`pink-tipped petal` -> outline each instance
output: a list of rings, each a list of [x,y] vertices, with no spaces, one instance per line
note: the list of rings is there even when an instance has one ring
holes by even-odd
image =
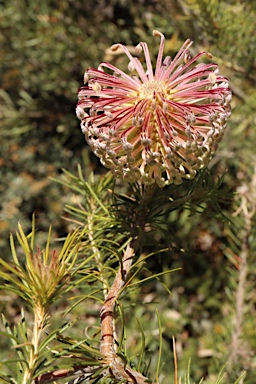
[[[91,68],[86,71],[85,78],[86,85],[80,88],[78,95],[77,116],[81,121],[81,127],[88,143],[104,165],[112,170],[113,174],[130,182],[140,182],[146,185],[157,183],[160,188],[172,183],[179,184],[184,179],[193,179],[199,169],[205,168],[214,154],[223,134],[230,116],[230,104],[232,96],[228,84],[227,79],[219,75],[217,63],[195,63],[203,55],[211,56],[207,53],[202,52],[192,58],[189,49],[192,44],[191,40],[186,41],[173,59],[169,57],[163,58],[164,44],[164,34],[154,30],[153,35],[161,37],[155,70],[153,70],[147,43],[140,43],[137,49],[144,52],[146,72],[138,57],[133,57],[127,48],[121,44],[116,44],[113,49],[121,48],[129,60],[129,69],[138,74],[130,76],[119,69],[108,63],[102,63],[98,69]],[[104,72],[104,67],[108,72]]]

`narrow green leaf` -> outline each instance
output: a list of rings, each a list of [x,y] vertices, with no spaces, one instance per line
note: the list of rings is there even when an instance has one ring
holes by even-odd
[[[43,255],[43,263],[46,264],[47,264],[49,256],[50,246],[51,234],[52,226],[50,226],[48,232],[47,241],[45,249]]]
[[[157,363],[156,372],[155,378],[156,377],[155,381],[158,382],[159,382],[159,377],[161,361],[162,351],[163,344],[162,335],[162,329],[161,322],[158,310],[156,308],[156,313],[158,320],[159,338],[159,351]]]
[[[153,275],[138,281],[129,285],[129,287],[133,287],[134,286],[139,285],[147,281],[155,279],[160,276],[175,272],[181,269],[182,268],[174,268],[176,269],[166,271],[159,273]]]
[[[88,183],[85,183],[86,186],[91,195],[102,209],[105,213],[108,213],[108,211],[104,204],[101,202],[99,198],[95,193],[91,187]]]
[[[15,279],[15,284],[17,287],[17,288],[10,285],[3,285],[5,286],[0,285],[0,288],[7,290],[14,293],[25,300],[26,301],[30,303],[30,302],[29,298],[27,294],[27,290],[26,286],[21,283],[20,285],[18,284],[16,284],[16,280]]]
[[[166,249],[162,249],[156,252],[153,252],[143,257],[141,257],[133,264],[133,268],[137,266],[138,264],[143,263],[149,258],[153,256],[155,256],[161,253],[169,251],[169,248],[164,248]]]
[[[240,384],[241,379],[245,377],[246,376],[246,372],[245,370],[237,380],[236,380],[234,384]]]
[[[118,342],[119,346],[118,350],[120,351],[122,350],[122,346],[124,338],[125,321],[124,320],[124,313],[122,304],[118,303],[117,303],[120,316],[121,324],[121,326],[119,330],[120,332],[120,336]]]
[[[86,182],[84,179],[83,173],[82,172],[82,168],[80,164],[79,163],[77,167],[78,171],[78,176],[80,180],[81,180],[84,185]],[[93,172],[91,172],[90,176],[92,179],[94,175]],[[93,182],[94,182],[94,180],[90,180]]]
[[[33,213],[32,218],[32,229],[30,235],[29,234],[28,238],[32,238],[30,240],[30,248],[33,252],[35,245],[35,234],[36,230],[35,225],[35,213]]]
[[[63,335],[59,335],[58,337],[57,335],[57,340],[65,344],[69,345],[69,347],[67,349],[69,352],[84,353],[84,351],[88,352],[93,356],[97,356],[101,358],[103,358],[103,356],[98,349],[96,349],[87,345],[87,343],[86,339],[85,339],[78,341],[72,339],[72,338],[61,336]],[[63,351],[61,354],[67,353]]]
[[[24,271],[19,265],[18,263],[17,267],[16,269],[14,264],[14,266],[9,264],[9,263],[6,262],[2,259],[0,259],[0,265],[1,263],[4,267],[15,275],[17,276],[21,276],[20,275],[21,270],[22,272]],[[4,278],[7,280],[9,279],[7,278],[6,277],[6,273],[5,273],[1,271],[0,270],[0,275],[5,276]]]
[[[187,372],[186,370],[185,384],[190,384],[190,371],[191,363],[191,359],[189,359],[188,363]]]
[[[218,377],[216,383],[217,384],[221,384],[222,381],[226,374],[224,371],[227,365],[226,363],[222,368],[218,375]]]
[[[10,242],[11,250],[14,262],[18,265],[20,265],[19,262],[16,252],[16,248],[15,247],[13,235],[11,233],[10,238]]]
[[[40,353],[42,352],[44,348],[46,348],[49,343],[53,340],[56,339],[56,336],[58,332],[58,330],[56,330],[52,331],[49,335],[48,333],[47,337],[43,340],[42,344],[41,342],[38,349]]]
[[[20,336],[21,337],[20,344],[24,344],[24,348],[28,351],[31,349],[29,341],[28,341],[26,329],[24,329],[23,319],[17,324],[17,328]]]
[[[22,227],[20,223],[18,223],[18,230],[16,234],[20,244],[25,252],[29,254],[30,255],[31,250],[26,236],[25,235]]]
[[[138,318],[137,316],[136,319],[136,320],[139,326],[141,335],[142,342],[140,355],[137,367],[137,370],[140,372],[141,367],[143,360],[145,352],[145,336],[143,328],[141,323]]]
[[[19,344],[20,340],[12,334],[7,331],[8,332],[0,331],[0,335],[1,335],[10,339],[11,340],[13,345],[15,346]]]

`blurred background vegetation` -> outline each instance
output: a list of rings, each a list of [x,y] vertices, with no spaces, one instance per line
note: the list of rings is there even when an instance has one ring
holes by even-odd
[[[232,115],[226,134],[209,168],[214,181],[225,173],[223,188],[231,193],[242,190],[253,206],[256,199],[255,165],[256,121],[256,28],[256,1],[248,0],[92,0],[77,1],[69,0],[26,0],[14,0],[0,5],[0,120],[0,168],[1,176],[0,195],[0,242],[1,258],[10,259],[9,234],[17,229],[17,222],[21,222],[25,231],[30,229],[32,212],[36,213],[37,240],[39,245],[45,241],[49,225],[53,224],[54,238],[65,236],[75,225],[63,218],[65,205],[74,203],[79,199],[71,189],[55,182],[50,178],[62,178],[62,167],[75,174],[79,163],[87,176],[92,169],[98,174],[106,172],[84,142],[75,113],[78,88],[82,85],[83,73],[90,66],[97,67],[100,62],[109,61],[125,70],[128,64],[122,55],[114,55],[109,51],[110,45],[119,42],[135,47],[140,40],[149,44],[152,55],[156,55],[159,42],[151,33],[156,28],[166,35],[165,54],[174,55],[187,38],[194,40],[193,53],[209,50],[220,67],[221,74],[228,77],[233,94]],[[184,209],[173,212],[168,218],[167,235],[157,234],[162,249],[170,241],[178,251],[151,258],[148,268],[155,272],[178,267],[183,269],[163,278],[165,284],[172,292],[171,296],[155,281],[144,286],[141,292],[137,292],[126,298],[128,307],[132,300],[137,303],[134,312],[127,313],[130,334],[129,349],[136,351],[136,338],[133,333],[138,327],[134,316],[139,317],[148,338],[147,352],[152,358],[159,345],[155,333],[157,329],[156,305],[162,317],[164,344],[163,371],[167,378],[172,371],[172,335],[176,338],[180,373],[186,369],[190,357],[192,359],[191,374],[195,381],[204,376],[209,384],[213,383],[219,370],[228,361],[236,313],[235,296],[238,288],[240,253],[242,248],[245,223],[243,215],[232,216],[242,202],[238,195],[220,207],[229,221],[213,214],[210,206],[204,205],[203,214],[192,214]],[[256,309],[255,216],[247,243],[248,257],[246,261],[248,269],[243,312],[243,347],[237,357],[236,368],[229,372],[230,383],[245,368],[247,373],[244,383],[256,384],[256,342],[255,321]],[[5,292],[1,292],[1,309],[14,324],[20,313],[19,303]],[[87,320],[93,324],[95,313],[93,306]],[[86,324],[81,324],[81,334]],[[1,340],[5,349],[5,340]]]

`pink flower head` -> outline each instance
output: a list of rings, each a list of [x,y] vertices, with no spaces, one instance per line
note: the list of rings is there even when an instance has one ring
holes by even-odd
[[[192,58],[189,51],[192,42],[187,40],[173,59],[168,56],[163,59],[164,41],[164,35],[157,31],[153,31],[154,36],[160,36],[161,40],[155,70],[153,70],[147,44],[143,42],[139,44],[137,48],[144,51],[146,71],[138,58],[132,56],[126,46],[118,43],[111,48],[115,50],[120,47],[128,57],[130,61],[127,69],[138,74],[130,76],[119,69],[108,63],[102,63],[98,69],[90,68],[85,72],[85,86],[80,89],[78,94],[77,115],[81,122],[81,127],[92,150],[99,157],[104,166],[111,169],[114,174],[131,182],[140,181],[145,184],[157,183],[161,187],[173,183],[177,184],[181,183],[183,178],[190,179],[194,178],[198,170],[206,167],[217,148],[218,144],[222,137],[230,112],[231,91],[228,87],[227,79],[218,74],[218,65],[213,63],[203,63],[195,64],[196,60],[203,55],[211,56],[205,52],[200,53]],[[105,73],[103,68],[110,70],[113,74]]]

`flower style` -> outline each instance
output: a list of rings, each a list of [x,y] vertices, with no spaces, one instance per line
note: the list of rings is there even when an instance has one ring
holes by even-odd
[[[180,184],[183,178],[193,179],[199,169],[205,168],[215,152],[223,134],[230,112],[231,91],[228,87],[227,79],[218,73],[218,65],[213,63],[195,63],[198,58],[204,55],[211,57],[210,53],[202,52],[191,58],[189,49],[193,43],[188,39],[173,59],[168,56],[163,59],[164,41],[164,35],[158,31],[153,31],[154,35],[161,38],[155,70],[153,71],[147,43],[141,42],[136,49],[144,51],[146,66],[146,71],[138,58],[132,56],[126,46],[119,44],[113,45],[112,50],[116,50],[120,47],[128,57],[130,61],[127,69],[138,74],[130,76],[109,63],[101,63],[98,69],[90,68],[85,72],[85,86],[80,89],[78,94],[77,115],[81,122],[81,127],[87,141],[96,155],[100,158],[104,166],[111,169],[115,176],[125,179],[130,182],[140,181],[146,185],[157,183],[161,188],[172,183]],[[113,74],[106,73],[103,69],[111,70]]]

